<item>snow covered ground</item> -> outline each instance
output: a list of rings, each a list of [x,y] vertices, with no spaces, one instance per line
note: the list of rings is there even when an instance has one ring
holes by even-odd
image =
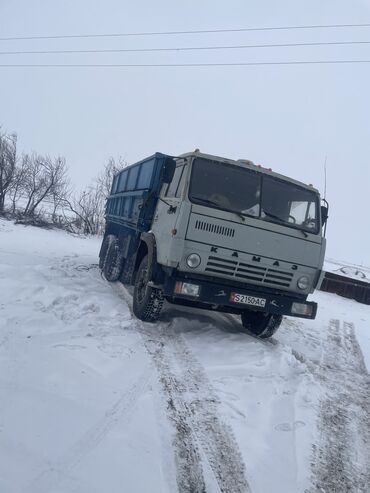
[[[132,318],[130,293],[120,284],[109,284],[102,278],[96,265],[99,241],[31,227],[19,226],[0,220],[0,493],[67,493],[239,492],[272,493],[370,491],[370,307],[326,293],[317,292],[313,298],[319,302],[318,318],[312,321],[287,318],[272,341],[260,341],[242,332],[238,320],[234,316],[167,307],[159,324],[145,324]]]

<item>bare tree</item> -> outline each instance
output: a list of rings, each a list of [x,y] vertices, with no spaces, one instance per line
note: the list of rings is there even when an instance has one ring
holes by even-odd
[[[95,235],[101,233],[104,225],[104,199],[99,188],[96,184],[95,186],[91,186],[84,190],[78,195],[74,197],[70,200],[66,200],[65,203],[68,208],[75,216],[74,222],[78,230],[82,231],[85,234]]]
[[[96,180],[98,187],[105,198],[109,196],[111,189],[113,179],[114,175],[123,169],[127,166],[127,162],[125,162],[121,156],[117,160],[112,157],[110,157],[102,172],[98,176]]]
[[[20,185],[21,190],[21,194],[25,197],[26,203],[24,210],[24,214],[30,216],[34,215],[37,208],[44,200],[50,200],[53,202],[55,211],[55,204],[66,198],[63,195],[67,193],[69,185],[69,180],[67,174],[67,168],[64,158],[59,157],[53,160],[48,156],[42,156],[35,153],[23,155],[19,178],[22,181]]]
[[[13,215],[15,213],[20,200],[23,194],[24,190],[24,186],[28,170],[28,161],[22,158],[18,163],[15,169],[13,180],[11,186],[9,190],[9,194],[11,199],[12,207],[11,211]]]
[[[17,139],[16,134],[7,135],[7,134],[0,133],[0,214],[4,214],[5,203],[5,199],[13,183],[15,173],[16,161],[16,147]]]
[[[60,223],[62,214],[64,215],[63,209],[65,205],[66,201],[68,201],[71,195],[71,189],[70,180],[67,174],[67,169],[68,168],[64,167],[63,173],[60,173],[59,178],[56,183],[51,192],[52,206],[53,206],[52,213],[52,219],[53,223]]]

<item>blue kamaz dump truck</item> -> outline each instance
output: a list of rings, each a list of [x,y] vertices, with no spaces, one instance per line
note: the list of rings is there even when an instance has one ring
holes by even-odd
[[[159,317],[164,300],[173,303],[242,315],[243,326],[260,338],[270,337],[278,328],[284,315],[315,319],[317,304],[306,300],[320,282],[325,251],[323,228],[327,218],[327,207],[320,205],[319,191],[310,186],[256,165],[246,160],[233,160],[205,154],[196,151],[176,157],[158,153],[126,168],[115,176],[106,209],[106,229],[99,256],[99,265],[108,281],[117,281],[134,285],[133,310],[137,317],[148,322],[155,322]]]

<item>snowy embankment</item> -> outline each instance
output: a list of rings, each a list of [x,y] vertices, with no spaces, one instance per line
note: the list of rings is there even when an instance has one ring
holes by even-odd
[[[287,318],[272,341],[260,341],[242,332],[238,321],[234,316],[167,307],[159,325],[144,324],[131,317],[129,292],[119,284],[112,285],[103,280],[96,265],[99,241],[74,237],[59,231],[47,231],[0,220],[0,492],[5,493],[80,493],[226,492],[287,493],[323,491],[367,491],[370,483],[369,430],[369,377],[360,348],[370,369],[370,307],[325,293],[314,294],[320,306],[317,320],[309,321]]]
[[[364,266],[360,266],[346,262],[342,261],[338,261],[331,259],[326,259],[324,266],[324,269],[328,272],[335,274],[353,279],[359,280],[365,282],[370,283],[370,268]]]

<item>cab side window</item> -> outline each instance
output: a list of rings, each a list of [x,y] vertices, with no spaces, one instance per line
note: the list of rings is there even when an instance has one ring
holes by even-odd
[[[179,184],[177,188],[176,194],[175,196],[179,198],[181,196],[185,186],[186,178],[187,172],[186,174],[187,168],[186,166],[183,166],[183,171],[180,179]]]
[[[173,178],[171,182],[168,186],[166,191],[165,196],[170,198],[175,197],[179,197],[181,194],[181,190],[180,185],[181,183],[183,187],[183,185],[182,175],[186,174],[184,172],[185,166],[181,165],[183,166],[178,166],[175,171]]]

